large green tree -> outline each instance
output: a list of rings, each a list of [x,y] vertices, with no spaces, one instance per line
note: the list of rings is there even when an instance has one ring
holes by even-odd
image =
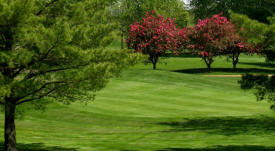
[[[267,17],[272,16],[272,15],[275,11],[275,1],[273,0],[189,0],[190,2],[190,7],[195,16],[195,19],[203,19],[211,16],[218,13],[223,12],[223,15],[227,17],[227,19],[230,15],[228,10],[232,10],[237,13],[244,14],[248,16],[253,19],[257,20],[261,22],[268,23]]]
[[[5,128],[4,132],[5,142],[5,151],[16,151],[16,141],[15,118],[16,108],[22,104],[34,102],[38,104],[46,100],[51,99],[65,103],[69,103],[76,100],[90,100],[94,98],[94,93],[104,87],[109,78],[117,75],[128,63],[130,58],[136,58],[128,55],[135,55],[121,51],[107,50],[104,48],[109,45],[113,38],[110,34],[116,24],[109,24],[108,12],[109,0],[100,1],[98,0],[0,0],[0,104],[4,106],[5,118]]]
[[[188,24],[189,20],[189,14],[187,10],[186,9],[184,2],[181,0],[116,0],[118,1],[111,6],[112,13],[115,18],[115,20],[119,23],[119,27],[121,31],[121,48],[123,48],[124,38],[124,37],[130,29],[130,25],[135,22],[137,22],[142,19],[143,16],[149,11],[155,10],[157,14],[160,14],[167,18],[168,17],[172,18],[176,18],[176,24],[181,27],[185,27]]]

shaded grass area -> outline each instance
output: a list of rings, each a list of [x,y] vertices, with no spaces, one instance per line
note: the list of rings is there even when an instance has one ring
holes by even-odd
[[[211,71],[212,72],[230,73],[231,74],[244,74],[248,73],[259,74],[275,74],[275,70],[269,69],[252,68],[238,68],[234,71],[233,69],[229,68],[212,68]],[[207,69],[203,68],[197,68],[193,69],[188,69],[178,70],[174,70],[174,72],[184,73],[189,74],[198,74],[207,73],[208,75]]]
[[[77,151],[77,149],[75,148],[65,148],[57,146],[51,147],[46,147],[44,144],[40,143],[36,143],[26,144],[18,143],[17,146],[18,151]],[[2,142],[0,142],[0,147],[1,145],[0,151],[4,151],[4,143]]]
[[[231,145],[227,146],[218,146],[214,147],[200,148],[170,148],[158,150],[159,151],[274,151],[275,149],[275,147],[260,146],[254,145]]]
[[[269,117],[260,117],[256,118],[246,117],[209,117],[209,118],[187,119],[180,121],[169,122],[159,123],[161,125],[167,125],[171,127],[171,130],[167,130],[170,131],[199,131],[204,133],[213,134],[224,135],[226,136],[242,134],[249,135],[266,134],[270,134],[274,135],[275,129],[274,124],[275,126],[275,118]]]
[[[249,65],[253,66],[262,67],[275,68],[275,64],[274,63],[262,62],[240,62],[239,64]]]

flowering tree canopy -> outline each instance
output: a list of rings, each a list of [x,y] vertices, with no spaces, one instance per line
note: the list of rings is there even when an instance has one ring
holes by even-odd
[[[233,66],[233,70],[236,70],[236,66],[239,61],[239,57],[241,53],[250,54],[252,54],[256,52],[259,53],[261,49],[260,48],[259,46],[255,45],[252,44],[248,42],[238,34],[234,32],[233,32],[231,36],[227,39],[227,43],[226,48],[222,53],[221,55],[226,55],[231,59],[232,59]]]
[[[208,72],[210,72],[211,65],[214,61],[214,57],[220,55],[229,54],[233,54],[233,62],[237,63],[235,55],[239,56],[240,52],[246,47],[239,35],[235,34],[235,29],[233,24],[225,17],[221,16],[221,14],[217,14],[212,16],[212,18],[207,18],[203,20],[199,20],[197,25],[183,29],[181,30],[180,35],[183,39],[185,39],[182,43],[186,45],[186,48],[191,49],[195,53],[199,54],[206,63]]]
[[[156,65],[159,59],[159,57],[164,56],[166,55],[168,51],[174,52],[178,47],[178,30],[176,27],[175,22],[174,24],[175,19],[171,19],[169,18],[165,19],[164,17],[160,15],[156,15],[154,11],[151,12],[147,12],[145,16],[140,22],[136,22],[132,24],[131,23],[130,30],[128,36],[126,40],[128,47],[128,48],[135,49],[137,53],[138,52],[149,55],[149,60],[153,65],[153,69],[156,69]]]

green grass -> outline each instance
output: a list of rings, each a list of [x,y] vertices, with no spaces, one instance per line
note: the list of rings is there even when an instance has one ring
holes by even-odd
[[[252,91],[243,91],[238,84],[239,78],[227,78],[205,77],[205,66],[200,58],[183,58],[177,57],[164,60],[167,64],[160,64],[157,71],[151,70],[151,65],[140,64],[123,72],[122,76],[111,80],[107,87],[98,93],[95,101],[88,104],[75,103],[68,106],[56,103],[50,104],[45,112],[33,111],[26,112],[24,119],[16,121],[17,129],[17,141],[22,151],[121,151],[255,151],[275,151],[275,112],[270,110],[268,102],[257,102]],[[274,73],[274,65],[265,63],[263,58],[256,56],[242,56],[238,66],[239,70],[235,73],[229,69],[233,66],[223,58],[217,58],[213,65],[213,74],[240,74],[248,72],[259,74]],[[3,142],[3,122],[0,124],[0,142]],[[0,121],[4,121],[1,113]]]

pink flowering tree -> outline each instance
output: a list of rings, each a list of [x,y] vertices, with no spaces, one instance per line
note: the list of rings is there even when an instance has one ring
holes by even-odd
[[[207,70],[209,73],[211,69],[211,65],[214,61],[214,57],[218,56],[224,53],[225,49],[226,50],[228,46],[229,35],[230,37],[234,31],[234,27],[228,19],[219,14],[217,15],[213,15],[212,18],[207,18],[203,20],[199,20],[197,25],[183,29],[180,33],[181,37],[184,37],[181,39],[185,39],[183,43],[185,44],[188,49],[192,50],[193,53],[198,54],[202,57],[207,66]]]
[[[239,61],[239,57],[241,53],[251,54],[252,53],[259,52],[259,49],[248,42],[236,32],[235,28],[231,21],[224,17],[219,14],[211,16],[211,18],[207,18],[203,20],[199,20],[197,25],[190,27],[182,29],[179,33],[180,39],[180,45],[184,46],[188,49],[192,50],[193,53],[198,54],[202,57],[207,66],[207,70],[209,73],[211,69],[211,65],[214,61],[214,57],[224,55],[228,56],[232,61],[233,65],[233,69],[236,70],[236,66]]]
[[[160,15],[156,15],[154,11],[151,12],[147,12],[145,16],[141,21],[131,24],[130,29],[128,36],[126,40],[129,49],[135,49],[137,53],[138,52],[149,55],[148,61],[149,60],[153,65],[153,69],[155,70],[156,69],[156,65],[159,59],[159,57],[165,56],[170,52],[175,52],[178,48],[178,30],[174,22],[176,20],[168,18],[166,20],[164,17]]]
[[[236,71],[236,67],[239,62],[239,57],[241,53],[249,54],[258,53],[260,52],[260,47],[254,45],[248,42],[238,34],[235,33],[237,32],[232,32],[230,36],[227,37],[227,41],[226,48],[222,53],[222,55],[224,55],[228,56],[231,60],[232,58],[233,70]]]

